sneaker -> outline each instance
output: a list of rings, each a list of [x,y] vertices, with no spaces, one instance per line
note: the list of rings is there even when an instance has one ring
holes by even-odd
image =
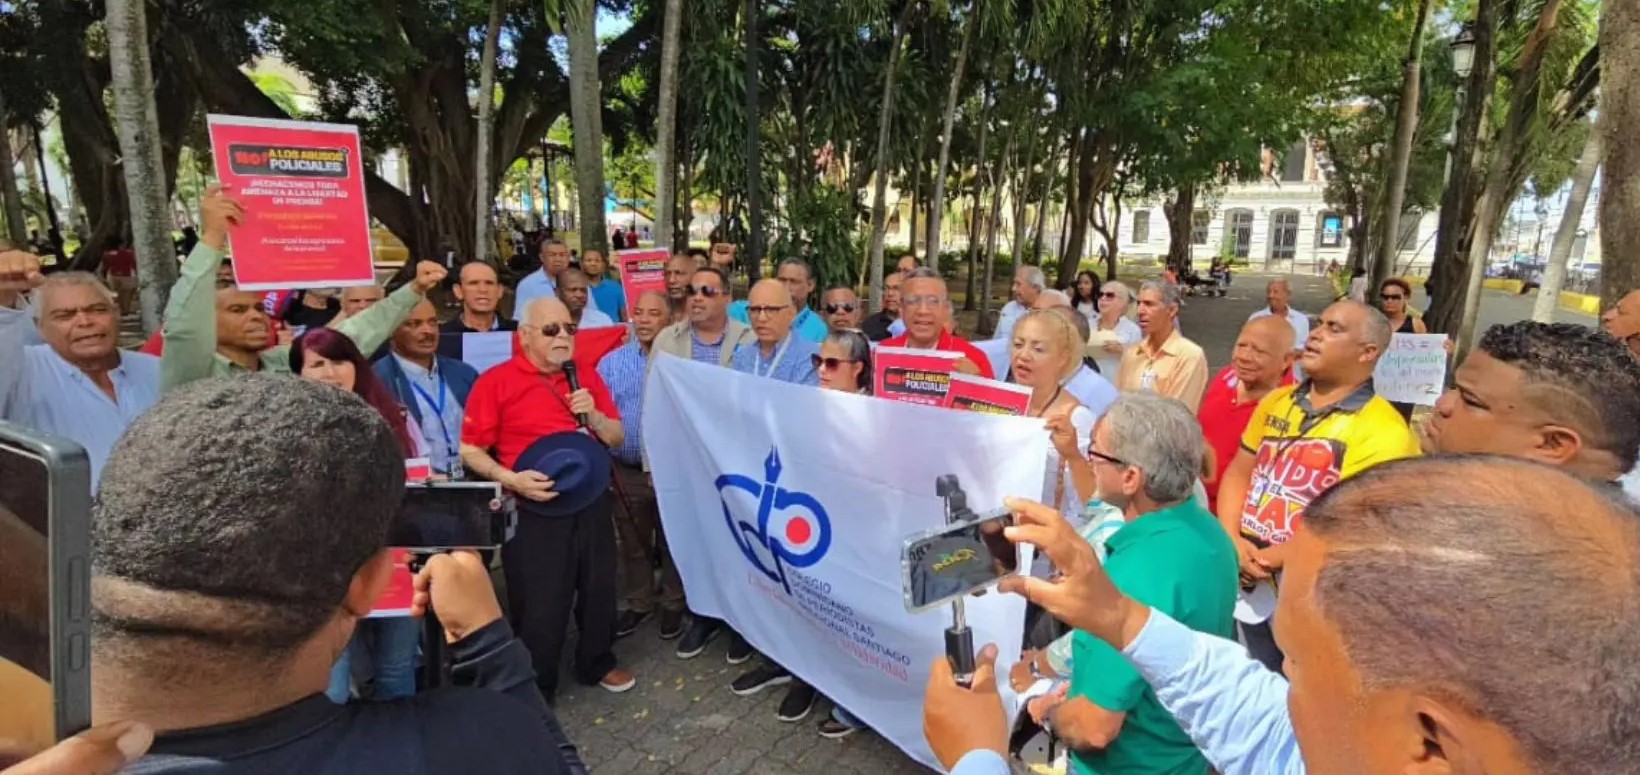
[[[598,682],[601,687],[613,693],[623,693],[635,687],[637,678],[631,673],[616,667],[610,671]]]
[[[727,663],[731,665],[740,665],[750,660],[754,653],[754,649],[745,638],[737,632],[732,637],[726,657]]]
[[[672,640],[678,638],[683,632],[684,615],[682,611],[661,611],[659,618],[659,637],[663,640]]]
[[[829,739],[841,739],[859,731],[860,727],[847,725],[832,716],[822,720],[818,726],[818,731],[821,737]]]
[[[777,719],[782,722],[795,723],[805,718],[815,706],[818,694],[813,687],[803,682],[796,682],[788,690],[777,711]]]
[[[722,624],[711,620],[697,618],[683,635],[677,646],[676,655],[679,659],[691,659],[702,653],[706,647],[722,630]]]
[[[791,683],[793,679],[790,673],[783,668],[770,664],[756,668],[736,678],[731,685],[731,691],[740,696],[748,696],[756,694],[766,688]]]
[[[651,616],[651,612],[643,612],[628,610],[619,613],[615,625],[615,638],[619,639],[631,635],[646,620]]]

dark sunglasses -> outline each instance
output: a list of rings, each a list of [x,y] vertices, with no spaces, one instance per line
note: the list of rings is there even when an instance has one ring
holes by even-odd
[[[1100,293],[1100,298],[1112,299],[1117,298],[1119,294],[1115,292],[1105,291]]]
[[[848,364],[857,363],[858,361],[851,359],[828,357],[824,357],[817,354],[811,356],[811,363],[813,367],[817,369],[836,370],[843,364]]]
[[[540,332],[545,336],[550,338],[558,336],[562,332],[571,336],[575,335],[578,329],[578,325],[574,323],[546,323],[539,327]]]
[[[714,298],[720,295],[723,291],[717,287],[709,286],[687,286],[686,291],[688,296],[701,296],[707,298]]]
[[[843,303],[839,304],[833,303],[824,304],[824,309],[827,314],[836,314],[840,312],[851,313],[857,309],[857,305],[852,303]]]
[[[1380,294],[1380,298],[1384,301],[1403,301],[1406,297],[1402,295],[1394,294]]]

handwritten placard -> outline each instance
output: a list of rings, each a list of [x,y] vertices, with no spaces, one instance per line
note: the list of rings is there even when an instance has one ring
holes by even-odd
[[[1398,333],[1393,335],[1389,350],[1380,358],[1374,373],[1374,386],[1377,393],[1388,401],[1433,406],[1444,388],[1448,354],[1445,349],[1446,336],[1442,334],[1408,334]]]

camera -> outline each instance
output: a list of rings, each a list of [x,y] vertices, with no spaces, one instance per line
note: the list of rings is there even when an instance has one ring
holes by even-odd
[[[423,483],[407,483],[400,509],[389,532],[388,546],[407,549],[420,553],[438,552],[458,549],[493,550],[509,539],[516,513],[503,498],[500,485],[493,482],[435,481]]]

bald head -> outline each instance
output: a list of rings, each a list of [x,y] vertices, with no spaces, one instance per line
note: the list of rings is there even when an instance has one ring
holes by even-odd
[[[786,338],[796,314],[794,299],[787,283],[775,278],[762,279],[751,287],[748,297],[747,312],[752,327],[760,344],[767,349]]]
[[[753,305],[769,305],[792,304],[792,297],[785,284],[778,279],[766,278],[753,285],[748,296],[748,304]]]
[[[1304,520],[1325,553],[1314,583],[1313,603],[1335,627],[1363,685],[1362,705],[1370,706],[1374,696],[1404,692],[1445,709],[1442,725],[1460,726],[1469,715],[1511,737],[1528,761],[1518,771],[1597,773],[1640,771],[1640,745],[1634,744],[1633,721],[1640,709],[1640,579],[1640,513],[1614,489],[1592,484],[1554,468],[1511,458],[1468,456],[1423,458],[1379,465],[1339,485],[1309,505]]]
[[[1298,345],[1295,341],[1296,333],[1292,326],[1284,317],[1264,316],[1250,320],[1243,326],[1242,335],[1253,337],[1266,344],[1276,352],[1292,351]]]
[[[528,304],[522,321],[524,325],[539,327],[549,322],[569,322],[571,319],[568,307],[560,299],[549,297],[537,297]]]
[[[1320,315],[1320,323],[1311,332],[1300,359],[1305,373],[1319,384],[1348,386],[1361,384],[1370,379],[1379,359],[1389,347],[1393,332],[1387,318],[1375,308],[1353,300],[1342,300],[1331,305]]]
[[[1288,304],[1291,296],[1291,289],[1288,281],[1282,277],[1271,281],[1267,284],[1266,293],[1266,300],[1271,312],[1277,315],[1285,315],[1289,308]]]

